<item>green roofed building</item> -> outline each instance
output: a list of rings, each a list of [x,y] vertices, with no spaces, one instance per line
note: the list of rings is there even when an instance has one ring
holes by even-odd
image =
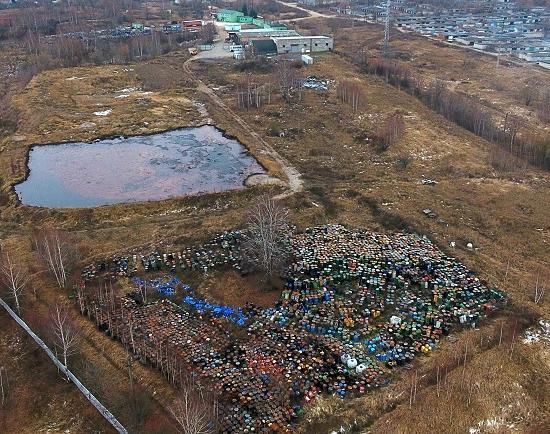
[[[224,10],[219,10],[216,15],[217,16],[217,20],[221,22],[227,22],[236,23],[241,22],[242,17],[244,17],[244,13],[238,11],[226,9],[222,9]]]
[[[241,23],[247,23],[252,24],[254,19],[252,17],[244,15],[242,15],[238,17],[238,22]]]

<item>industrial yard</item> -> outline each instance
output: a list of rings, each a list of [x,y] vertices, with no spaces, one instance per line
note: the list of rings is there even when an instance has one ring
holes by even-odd
[[[223,2],[194,12],[192,5],[169,2],[131,2],[115,22],[106,11],[77,31],[70,18],[53,34],[26,45],[1,40],[0,71],[5,81],[0,129],[0,231],[2,271],[17,268],[25,277],[22,291],[14,293],[3,277],[0,296],[12,309],[0,317],[5,326],[0,334],[0,430],[4,432],[98,432],[177,433],[194,421],[207,433],[307,433],[544,432],[549,413],[548,319],[549,205],[547,87],[550,72],[529,59],[468,44],[438,34],[450,19],[449,32],[458,34],[483,15],[482,27],[520,6],[505,3],[490,15],[465,10],[430,15],[431,6],[392,0],[390,31],[385,30],[384,5],[368,4],[380,14],[361,16],[323,4],[262,1],[254,5]],[[16,314],[49,346],[64,368],[59,370],[12,319]],[[78,337],[69,349],[56,335],[55,318],[65,320]],[[103,417],[90,397],[80,393],[63,370],[69,370],[113,416]],[[20,392],[31,401],[40,389],[49,393],[38,402],[49,410],[36,412],[17,398]],[[28,371],[17,365],[30,352],[39,364]],[[266,238],[262,209],[268,210],[274,230]],[[87,16],[92,12],[78,5],[71,16]],[[31,9],[7,8],[9,19]],[[544,8],[535,14],[544,22]]]

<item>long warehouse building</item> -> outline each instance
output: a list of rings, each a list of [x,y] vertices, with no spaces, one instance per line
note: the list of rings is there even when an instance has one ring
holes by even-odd
[[[325,36],[290,36],[288,37],[274,37],[273,40],[277,47],[278,54],[297,53],[307,53],[316,52],[333,51],[333,38]]]

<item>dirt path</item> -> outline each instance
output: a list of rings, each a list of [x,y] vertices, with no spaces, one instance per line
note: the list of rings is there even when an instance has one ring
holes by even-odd
[[[305,17],[279,20],[277,21],[281,22],[292,22],[304,20],[314,18],[332,18],[333,16],[300,7],[297,3],[290,2],[286,2],[275,0],[279,3],[285,6],[299,10],[307,13],[309,15]]]
[[[190,79],[197,83],[197,90],[209,97],[212,102],[220,108],[237,124],[260,145],[261,152],[270,157],[278,164],[287,179],[285,182],[290,190],[276,197],[280,199],[302,191],[303,191],[303,183],[300,172],[285,159],[255,131],[236,113],[232,109],[226,105],[220,97],[193,73],[190,68],[190,63],[197,58],[192,57],[183,63],[184,72],[188,75]]]

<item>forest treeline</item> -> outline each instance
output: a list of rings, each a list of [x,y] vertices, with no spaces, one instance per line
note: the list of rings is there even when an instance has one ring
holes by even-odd
[[[543,169],[550,170],[550,135],[540,132],[535,132],[530,129],[523,118],[511,113],[507,113],[500,117],[470,96],[449,89],[442,80],[428,80],[414,74],[410,69],[394,60],[375,58],[363,58],[361,62],[361,68],[366,73],[382,77],[390,84],[416,97],[427,106],[451,121],[473,133],[499,146],[513,158],[517,158]],[[541,89],[534,102],[537,107],[539,118],[545,122],[550,121],[550,87]]]

